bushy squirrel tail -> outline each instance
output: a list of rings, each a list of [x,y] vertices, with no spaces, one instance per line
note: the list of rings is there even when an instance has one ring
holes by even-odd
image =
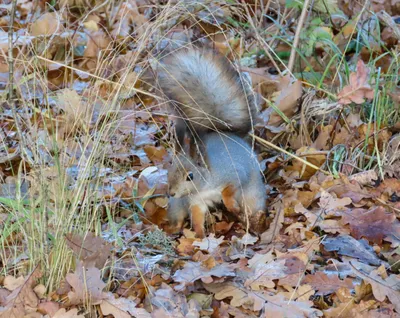
[[[178,117],[183,119],[188,129],[200,135],[208,131],[226,131],[245,134],[252,130],[252,125],[255,118],[257,109],[249,80],[237,72],[228,60],[213,51],[202,49],[181,49],[162,58],[157,69],[158,85],[175,109]]]

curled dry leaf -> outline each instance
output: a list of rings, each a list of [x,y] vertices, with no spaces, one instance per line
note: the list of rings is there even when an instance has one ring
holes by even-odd
[[[340,236],[326,238],[322,243],[326,251],[335,251],[339,254],[356,258],[363,262],[373,265],[380,265],[382,261],[378,258],[372,247],[364,240],[357,240],[352,237],[348,235],[338,235]]]
[[[372,286],[372,290],[375,298],[379,301],[383,302],[387,297],[394,306],[397,312],[400,313],[400,279],[398,275],[393,274],[385,278],[382,278],[377,269],[369,273],[365,273],[354,266],[352,267],[361,278]]]
[[[302,86],[301,82],[297,80],[292,82],[290,76],[288,75],[280,79],[280,93],[277,97],[275,101],[276,106],[286,117],[290,118],[294,115],[297,109],[297,103],[302,95]],[[267,125],[277,127],[283,122],[283,118],[274,110],[270,115]]]

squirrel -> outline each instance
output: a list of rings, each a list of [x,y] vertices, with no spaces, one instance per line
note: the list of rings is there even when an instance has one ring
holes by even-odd
[[[176,130],[178,141],[182,146],[185,135],[189,134],[192,140],[199,141],[201,154],[193,156],[181,152],[174,159],[168,171],[168,178],[170,199],[167,214],[171,229],[181,229],[186,217],[190,216],[197,237],[204,237],[205,233],[204,226],[206,214],[210,208],[222,203],[228,211],[236,215],[242,223],[257,231],[260,213],[265,211],[265,189],[259,165],[254,151],[243,137],[252,129],[257,110],[250,84],[230,63],[227,59],[212,51],[191,48],[181,50],[163,58],[157,71],[159,86],[181,118],[177,122]]]
[[[159,86],[177,115],[175,126],[178,142],[181,147],[185,136],[189,131],[192,140],[201,140],[203,135],[211,131],[225,131],[244,136],[252,129],[257,110],[253,94],[249,80],[236,71],[229,60],[212,50],[189,48],[181,48],[177,52],[168,54],[162,58],[157,68],[157,78]]]

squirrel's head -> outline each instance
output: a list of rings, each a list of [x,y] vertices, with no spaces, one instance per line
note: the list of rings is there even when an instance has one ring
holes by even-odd
[[[199,187],[201,187],[203,178],[202,179],[200,168],[193,161],[186,157],[182,155],[177,155],[174,159],[171,166],[168,170],[168,176],[169,192],[170,196],[177,197],[183,197],[192,193],[199,191]]]

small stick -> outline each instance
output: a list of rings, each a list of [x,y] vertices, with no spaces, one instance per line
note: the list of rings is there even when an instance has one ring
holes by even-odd
[[[13,27],[15,16],[15,12],[17,1],[18,0],[13,0],[12,3],[11,8],[9,25],[8,34],[8,56],[9,78],[8,89],[9,99],[9,103],[10,107],[12,107],[14,95],[13,96],[14,84],[14,70],[13,49],[13,35],[14,25]]]
[[[262,144],[267,146],[284,153],[289,156],[295,159],[312,168],[316,170],[320,171],[326,175],[330,175],[330,173],[311,163],[302,158],[295,155],[281,148],[266,140],[254,135],[255,134],[249,134],[249,135]]]
[[[291,51],[291,53],[288,64],[288,68],[292,73],[295,61],[296,51],[300,38],[300,33],[301,35],[303,25],[306,17],[307,11],[307,9],[309,5],[310,0],[305,0],[297,28],[293,44]]]

